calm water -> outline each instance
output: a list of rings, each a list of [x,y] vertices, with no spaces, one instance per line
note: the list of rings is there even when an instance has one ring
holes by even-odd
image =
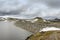
[[[5,21],[0,21],[0,40],[25,40],[28,36],[32,34],[32,33],[20,28],[16,27],[13,22]]]

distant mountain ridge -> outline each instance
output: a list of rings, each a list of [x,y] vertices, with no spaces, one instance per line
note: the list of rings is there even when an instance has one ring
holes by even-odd
[[[34,33],[39,32],[39,30],[43,29],[41,28],[50,27],[56,27],[60,28],[60,21],[53,21],[56,19],[52,20],[46,20],[40,17],[38,17],[30,19],[22,19],[9,17],[5,18],[6,17],[0,17],[0,21],[5,21],[6,20],[11,22],[14,21],[14,25],[16,25],[16,26],[24,29]],[[58,20],[57,18],[56,20]]]

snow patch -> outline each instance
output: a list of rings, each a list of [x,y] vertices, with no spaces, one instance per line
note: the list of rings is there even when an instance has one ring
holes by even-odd
[[[15,18],[22,19],[20,17],[12,16],[8,15],[10,16],[0,16],[1,17],[6,19],[9,18]]]
[[[56,30],[60,30],[60,28],[52,27],[48,27],[44,28],[38,32],[45,31],[51,31]]]
[[[47,21],[43,19],[44,22],[48,22]]]
[[[30,19],[25,21],[29,21],[33,23],[39,20],[37,19]]]
[[[35,19],[31,21],[33,23],[37,21],[39,19]]]

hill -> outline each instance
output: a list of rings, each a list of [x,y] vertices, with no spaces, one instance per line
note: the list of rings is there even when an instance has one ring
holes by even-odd
[[[53,31],[41,32],[36,33],[28,37],[26,40],[60,40],[60,31],[55,31],[57,30]]]
[[[6,20],[12,22],[14,22],[14,25],[17,27],[22,28],[29,31],[33,33],[39,32],[39,30],[43,29],[41,28],[50,27],[56,27],[60,28],[60,22],[55,22],[50,20],[46,20],[40,17],[38,17],[30,19],[22,19],[9,17],[6,18],[0,17],[0,21],[5,21]]]

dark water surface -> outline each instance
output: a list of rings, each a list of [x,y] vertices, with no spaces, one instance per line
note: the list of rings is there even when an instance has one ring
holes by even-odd
[[[14,24],[14,22],[4,21],[0,21],[0,40],[25,40],[28,36],[32,34],[32,33],[20,28],[16,27]]]

